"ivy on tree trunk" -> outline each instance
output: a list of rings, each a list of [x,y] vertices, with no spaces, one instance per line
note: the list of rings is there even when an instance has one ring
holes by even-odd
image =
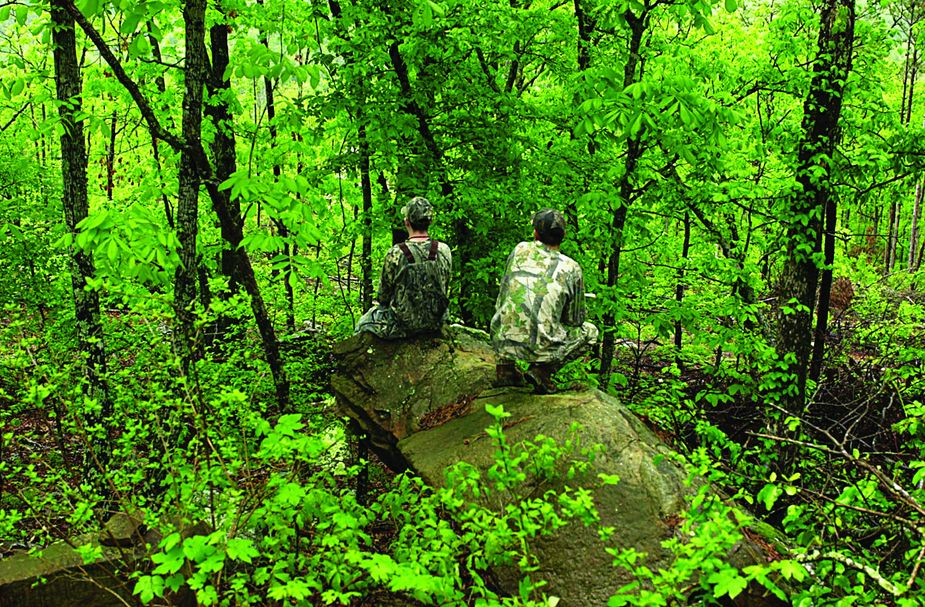
[[[793,379],[780,390],[780,403],[789,411],[798,415],[804,408],[806,397],[806,386],[812,350],[812,315],[816,298],[820,269],[824,261],[821,255],[823,218],[827,205],[833,204],[830,178],[845,84],[851,69],[854,38],[855,8],[854,0],[827,0],[822,9],[816,59],[809,91],[803,107],[802,138],[799,148],[795,187],[787,202],[785,213],[787,224],[787,251],[780,286],[777,353]]]

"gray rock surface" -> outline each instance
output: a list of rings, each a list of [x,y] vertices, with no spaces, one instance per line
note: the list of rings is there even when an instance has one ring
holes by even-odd
[[[501,405],[512,415],[505,422],[507,439],[512,444],[544,434],[563,444],[574,421],[581,425],[580,437],[583,445],[600,444],[604,447],[583,479],[575,479],[592,489],[603,526],[614,526],[617,532],[608,545],[601,541],[595,528],[574,522],[551,537],[536,542],[533,548],[542,567],[536,576],[549,582],[548,592],[563,599],[562,605],[607,605],[607,600],[621,586],[633,580],[626,572],[612,568],[612,558],[604,550],[608,546],[632,547],[649,555],[648,564],[653,567],[663,563],[666,556],[660,542],[672,535],[671,517],[685,509],[684,498],[690,490],[685,485],[686,474],[669,459],[670,451],[641,422],[614,399],[598,391],[569,392],[553,395],[539,396],[519,391],[494,390],[485,393],[474,402],[471,413],[436,428],[411,435],[398,443],[398,447],[411,466],[431,485],[441,485],[444,481],[444,470],[461,459],[485,471],[494,461],[495,445],[483,432],[493,419],[484,411],[484,404]],[[495,576],[507,592],[516,592],[519,575],[514,571],[498,571]],[[597,473],[616,474],[621,478],[618,484],[605,486],[597,480]],[[552,484],[549,489],[562,489],[562,484]]]
[[[648,555],[646,563],[650,568],[665,564],[670,556],[660,543],[677,532],[678,515],[687,510],[686,499],[693,491],[685,470],[672,459],[672,452],[638,419],[616,399],[596,390],[570,391],[543,397],[518,388],[493,389],[494,358],[486,340],[454,328],[445,340],[420,338],[406,342],[385,342],[369,336],[354,336],[334,350],[340,366],[332,381],[339,407],[369,434],[371,445],[387,464],[414,470],[431,486],[443,485],[447,468],[463,460],[485,471],[495,462],[495,446],[484,430],[493,422],[484,405],[502,405],[512,416],[504,421],[509,445],[547,435],[562,444],[574,422],[579,423],[581,445],[601,444],[603,448],[583,478],[571,481],[592,491],[603,525],[617,529],[605,546],[596,529],[574,521],[551,536],[535,540],[532,548],[541,566],[535,578],[547,580],[546,593],[560,597],[562,607],[604,606],[618,588],[633,580],[628,572],[614,568],[605,547],[631,547]],[[739,567],[766,559],[759,544],[746,539],[727,556],[728,561]],[[495,569],[492,576],[504,592],[516,596],[520,574],[514,570]],[[741,594],[736,604],[754,606],[780,604],[760,597],[761,592]],[[618,475],[620,483],[604,486],[597,474]]]
[[[126,551],[113,548],[102,548],[100,557],[86,563],[78,551],[67,543],[57,542],[44,549],[40,554],[17,554],[0,559],[0,607],[122,607],[133,600],[131,590],[134,585],[119,568],[133,561],[137,555],[133,550]],[[72,542],[73,546],[88,545],[100,545],[96,539],[81,536]]]
[[[341,412],[357,422],[369,438],[370,446],[392,469],[402,470],[408,467],[395,447],[398,441],[425,427],[429,416],[439,419],[443,416],[462,413],[477,394],[490,387],[495,371],[494,355],[484,334],[460,327],[447,327],[443,337],[421,337],[399,341],[382,340],[369,334],[356,335],[336,345],[333,351],[339,368],[330,381]]]

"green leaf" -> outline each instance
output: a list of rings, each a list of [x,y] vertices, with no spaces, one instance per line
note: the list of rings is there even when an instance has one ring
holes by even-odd
[[[797,561],[788,559],[786,560],[780,561],[778,566],[785,579],[792,579],[796,581],[801,581],[807,576],[807,572],[804,566]]]
[[[162,596],[164,589],[164,580],[159,576],[141,576],[136,583],[133,593],[139,596],[142,602],[146,604],[152,601],[155,596]]]
[[[99,12],[99,0],[82,0],[78,6],[79,10],[86,16],[91,17],[95,15]]]
[[[775,484],[770,483],[765,485],[763,489],[757,494],[757,499],[763,503],[766,509],[770,511],[783,492],[781,488]]]
[[[182,551],[179,546],[178,545],[166,552],[152,554],[151,561],[159,565],[152,572],[156,574],[175,574],[183,567],[185,560]]]
[[[497,420],[503,419],[511,416],[511,414],[505,411],[503,405],[495,406],[486,403],[485,407],[485,411],[490,415]]]
[[[729,12],[731,13],[736,11],[738,7],[737,4],[736,0],[725,0],[725,9]]]
[[[17,5],[15,11],[15,16],[16,22],[20,25],[24,25],[27,19],[29,10],[28,6],[24,5]]]
[[[246,538],[233,538],[227,541],[226,550],[227,556],[231,559],[247,563],[251,563],[253,558],[259,556],[259,551],[253,545],[253,541]]]
[[[716,599],[727,595],[733,599],[737,596],[747,587],[747,583],[746,579],[739,575],[738,571],[730,568],[716,572],[709,576],[708,582],[714,585],[713,594]]]
[[[130,36],[135,32],[144,14],[143,12],[132,12],[125,17],[120,28],[120,33],[125,36]]]
[[[425,28],[429,28],[433,22],[433,9],[429,2],[424,2],[413,15],[413,22],[416,27],[424,29]]]
[[[141,35],[135,37],[129,47],[129,50],[132,55],[136,57],[149,57],[152,48],[147,36]]]

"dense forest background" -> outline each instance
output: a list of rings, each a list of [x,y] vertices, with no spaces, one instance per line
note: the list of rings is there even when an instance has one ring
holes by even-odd
[[[679,546],[676,572],[637,572],[650,590],[630,589],[612,605],[723,601],[739,594],[747,581],[783,586],[798,605],[921,605],[925,600],[920,572],[925,550],[925,406],[925,296],[922,292],[923,107],[918,89],[924,7],[911,0],[649,0],[327,0],[50,1],[0,1],[0,506],[0,550],[37,546],[96,527],[114,511],[134,512],[169,532],[148,563],[125,578],[139,601],[151,603],[187,585],[202,604],[349,604],[370,596],[400,596],[422,604],[555,605],[538,583],[516,597],[496,597],[480,576],[488,520],[466,536],[446,497],[375,467],[372,496],[355,491],[356,462],[343,449],[345,431],[328,394],[331,343],[346,336],[373,299],[380,264],[409,197],[426,195],[438,211],[431,233],[453,247],[452,317],[471,328],[487,328],[505,258],[516,243],[530,237],[529,216],[543,206],[561,209],[570,223],[564,250],[584,267],[590,318],[603,330],[599,353],[562,370],[560,382],[581,381],[619,396],[736,503],[779,529],[790,552],[762,569],[714,570],[723,542],[741,529],[707,525],[705,508],[691,508],[693,544]],[[525,529],[510,527],[493,559],[518,554]],[[168,531],[207,520],[214,532],[188,536]]]

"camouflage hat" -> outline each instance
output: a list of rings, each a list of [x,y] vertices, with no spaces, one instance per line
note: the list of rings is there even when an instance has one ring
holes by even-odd
[[[558,211],[550,208],[544,208],[533,215],[532,222],[533,227],[543,242],[552,242],[556,243],[561,242],[566,230],[566,224],[564,216]]]
[[[402,208],[402,215],[405,220],[412,224],[418,224],[425,221],[431,221],[433,218],[433,207],[428,199],[421,197],[415,197],[409,201],[407,205]]]

